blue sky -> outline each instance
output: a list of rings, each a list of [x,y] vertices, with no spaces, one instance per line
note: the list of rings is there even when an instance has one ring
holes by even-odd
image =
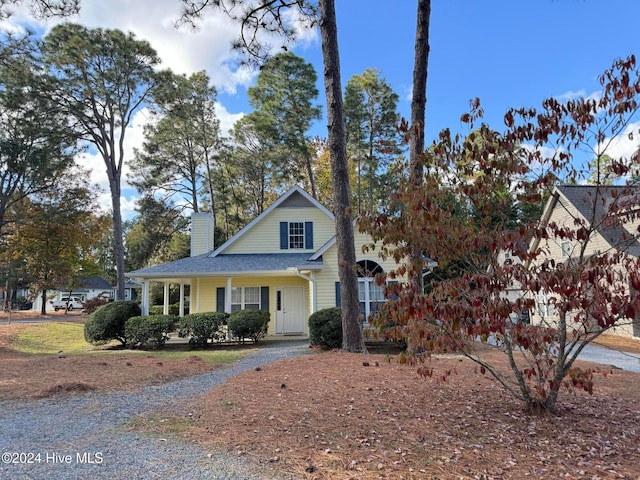
[[[427,141],[433,139],[442,128],[463,130],[458,118],[469,108],[469,100],[479,96],[485,111],[485,119],[495,130],[503,129],[502,116],[509,107],[536,107],[547,97],[589,96],[599,91],[598,77],[616,58],[640,53],[637,22],[640,17],[640,2],[635,0],[432,0],[429,69],[427,92]],[[149,41],[163,59],[163,65],[181,73],[190,73],[205,69],[218,89],[218,113],[224,129],[250,110],[245,90],[255,82],[256,71],[236,69],[237,59],[228,46],[238,33],[237,27],[219,14],[209,11],[199,31],[176,30],[173,25],[180,8],[180,0],[82,0],[82,14],[73,20],[91,27],[119,28]],[[416,0],[336,0],[342,83],[369,68],[378,68],[400,97],[399,112],[409,118],[416,11]],[[313,64],[318,72],[319,103],[324,106],[320,37],[314,32],[305,35],[292,50]],[[142,141],[141,128],[146,118],[143,111],[136,119],[135,126],[127,134],[129,151]],[[95,181],[105,184],[106,176],[99,161],[88,153],[79,161],[93,168]],[[125,186],[123,193],[124,215],[130,217],[136,193]],[[18,12],[8,27],[15,28],[28,20]],[[326,136],[325,122],[318,122],[311,133]]]

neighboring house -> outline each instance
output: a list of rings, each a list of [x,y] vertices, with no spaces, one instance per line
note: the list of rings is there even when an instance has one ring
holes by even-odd
[[[587,245],[584,255],[589,256],[614,249],[619,249],[635,259],[640,257],[639,231],[640,221],[636,216],[640,207],[640,191],[638,187],[614,186],[582,186],[572,185],[557,187],[545,206],[542,217],[543,227],[555,222],[559,226],[565,226],[572,231],[576,229],[575,219],[588,223],[595,219],[596,228]],[[543,259],[553,259],[557,264],[569,261],[579,255],[579,243],[574,240],[556,240],[552,238],[547,240],[533,239],[529,249],[533,250],[538,249],[540,242],[544,242],[549,254]],[[536,324],[545,323],[552,324],[557,318],[553,300],[546,295],[540,294],[535,297],[536,308],[532,315],[532,322]],[[617,326],[615,333],[631,337],[640,337],[640,323],[637,321],[630,325]]]
[[[160,282],[164,284],[165,312],[168,311],[168,293],[170,284],[180,285],[180,313],[184,312],[185,286],[189,287],[190,313],[217,311],[232,312],[244,309],[261,309],[270,311],[269,335],[308,334],[307,318],[317,310],[340,305],[337,251],[333,214],[302,189],[295,186],[224,244],[213,251],[214,222],[210,214],[198,213],[192,214],[191,257],[130,272],[126,275],[142,285],[141,294],[143,315],[149,312],[149,282]],[[397,268],[397,264],[391,259],[384,261],[375,253],[362,254],[362,245],[371,243],[370,237],[355,231],[357,263],[362,268],[359,277],[360,310],[365,320],[384,300],[382,287],[375,284],[372,277],[363,272],[375,273]]]
[[[138,283],[131,280],[128,280],[125,284],[125,300],[130,301],[137,301],[138,297],[139,290],[141,289],[142,285]]]
[[[58,301],[63,297],[71,296],[80,298],[84,302],[96,297],[101,297],[108,300],[115,298],[116,288],[103,278],[98,276],[93,276],[79,280],[79,286],[71,288],[71,292],[67,289],[61,287],[57,290],[47,292],[47,296],[49,300]],[[40,310],[41,306],[41,295],[35,299],[33,306],[33,310]]]

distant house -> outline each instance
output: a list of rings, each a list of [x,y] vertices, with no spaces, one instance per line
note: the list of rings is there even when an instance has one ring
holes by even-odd
[[[640,189],[623,186],[588,186],[568,185],[557,187],[545,206],[542,217],[542,225],[546,226],[553,222],[560,227],[565,226],[573,231],[576,227],[576,221],[583,221],[588,225],[592,219],[595,227],[583,256],[589,256],[603,252],[619,249],[626,255],[635,258],[640,258],[639,228],[640,220],[637,215],[640,210]],[[551,239],[545,240],[533,239],[530,247],[533,251],[538,248],[541,242],[545,242],[548,253],[543,259],[552,259],[557,264],[566,262],[578,256],[580,243],[569,239],[557,240]],[[545,323],[551,324],[558,318],[554,306],[554,299],[544,293],[535,296],[536,308],[532,315],[532,322],[536,324]],[[615,328],[617,333],[624,336],[640,338],[640,318],[631,324]]]
[[[198,213],[192,215],[191,257],[130,272],[126,275],[142,285],[141,294],[143,315],[149,312],[149,283],[160,282],[164,284],[165,311],[168,311],[169,284],[180,285],[180,313],[184,313],[185,287],[189,287],[189,311],[193,313],[213,311],[233,312],[244,309],[262,309],[271,312],[269,334],[281,335],[294,334],[308,334],[307,319],[312,313],[324,308],[340,306],[337,250],[333,214],[301,188],[296,186],[289,190],[250,223],[220,247],[213,249],[214,221],[210,214]],[[369,236],[355,232],[356,253],[359,272],[360,311],[365,322],[384,300],[383,288],[374,282],[372,273],[398,268],[392,259],[383,260],[375,253],[362,254],[362,245],[372,243]]]
[[[80,280],[78,286],[71,289],[71,290],[61,287],[57,290],[47,292],[47,296],[49,300],[59,301],[63,297],[71,296],[80,298],[84,302],[96,297],[101,297],[108,300],[115,298],[116,288],[103,278],[99,276],[92,276]],[[34,299],[33,310],[40,310],[41,306],[41,295]]]

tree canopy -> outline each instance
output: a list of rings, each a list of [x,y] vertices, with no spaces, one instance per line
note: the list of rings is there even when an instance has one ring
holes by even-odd
[[[44,40],[42,51],[46,65],[57,85],[54,97],[60,111],[73,117],[78,135],[97,150],[106,169],[111,193],[115,260],[117,273],[117,298],[124,298],[124,249],[121,210],[121,179],[124,160],[124,138],[133,117],[149,98],[156,81],[154,68],[159,62],[157,54],[146,41],[137,40],[132,33],[126,34],[118,30],[91,29],[75,24],[62,24],[53,28]]]

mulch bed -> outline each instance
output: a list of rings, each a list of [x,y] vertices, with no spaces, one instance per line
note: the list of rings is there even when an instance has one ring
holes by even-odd
[[[402,366],[382,355],[365,356],[338,352],[330,352],[308,357],[286,360],[240,375],[190,404],[187,411],[196,424],[183,435],[215,448],[249,456],[283,476],[290,473],[293,478],[324,479],[433,479],[572,478],[640,478],[640,375],[616,370],[597,376],[594,396],[581,392],[563,392],[558,415],[531,414],[486,376],[481,375],[473,362],[453,356],[433,360],[437,371],[455,372],[445,379],[419,377],[411,367]],[[482,355],[493,362],[501,362],[503,354],[486,350]]]

